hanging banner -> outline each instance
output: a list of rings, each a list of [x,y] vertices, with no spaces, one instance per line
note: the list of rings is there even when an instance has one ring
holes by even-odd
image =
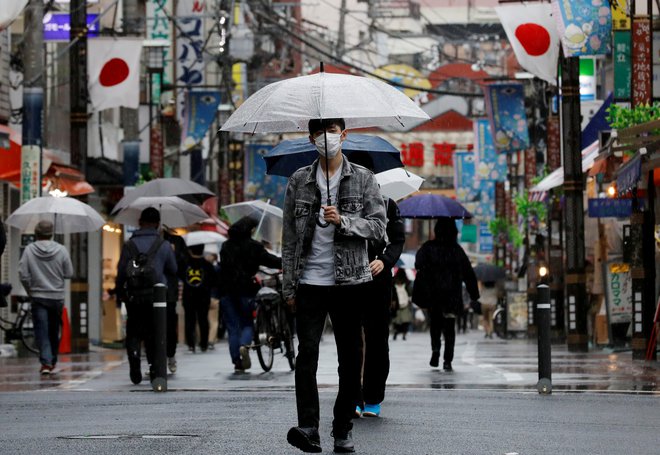
[[[177,67],[176,72],[177,76],[176,83],[181,85],[190,86],[203,84],[205,79],[204,74],[205,65],[203,48],[206,38],[203,15],[206,11],[206,0],[178,0],[176,10],[177,24],[176,31],[176,61]],[[184,98],[183,93],[179,92],[177,103],[177,118],[181,119],[184,106]]]
[[[612,17],[612,22],[613,30],[630,30],[631,26],[630,15],[630,6],[633,0],[610,0],[611,5]]]
[[[454,153],[454,184],[457,200],[461,202],[470,202],[475,200],[477,196],[478,184],[475,172],[475,166],[474,153],[466,151],[458,151]],[[477,187],[473,186],[475,181],[477,182]]]
[[[493,253],[493,236],[488,227],[488,223],[482,222],[479,225],[479,252],[483,254],[488,254]]]
[[[615,323],[624,323],[632,321],[632,311],[633,307],[632,294],[632,280],[629,264],[621,262],[621,258],[615,259],[614,258],[607,261],[606,266],[606,298],[609,312],[610,324]]]
[[[197,91],[189,90],[185,92],[185,106],[183,111],[182,124],[182,149],[185,150],[194,146],[201,142],[216,117],[217,109],[221,100],[220,93],[216,91]]]
[[[570,57],[576,56],[609,55],[611,50],[612,15],[608,0],[570,0],[553,0],[552,6],[562,44],[564,55]]]
[[[660,98],[660,33],[656,32],[657,33],[653,33],[653,44],[652,48],[653,62],[653,98]]]
[[[23,145],[21,148],[21,203],[27,202],[29,200],[40,196],[40,188],[41,184],[40,179],[40,170],[41,146],[35,145]]]
[[[164,167],[164,147],[162,135],[162,131],[158,122],[156,125],[150,128],[150,169],[155,178],[163,177]]]
[[[245,170],[244,182],[245,180],[244,192],[246,199],[260,199],[265,200],[270,199],[271,204],[283,208],[284,196],[288,179],[284,177],[266,175],[266,165],[263,156],[274,147],[270,144],[250,144],[246,147],[244,171]]]
[[[518,83],[506,83],[504,84],[492,84],[485,87],[487,108],[496,151],[501,152],[512,152],[526,149],[530,145],[524,101],[524,94],[523,85]]]
[[[122,141],[123,156],[123,160],[122,164],[123,168],[123,183],[125,187],[134,186],[138,180],[140,174],[139,170],[140,166],[139,160],[140,150],[140,141]]]
[[[652,93],[651,62],[651,20],[647,17],[635,17],[632,23],[632,107],[651,102]]]
[[[614,56],[613,60],[614,66],[614,101],[630,101],[630,95],[632,76],[631,53],[631,31],[614,31]]]
[[[486,119],[478,119],[474,121],[474,132],[475,136],[474,140],[475,148],[476,174],[482,180],[501,181],[505,181],[507,177],[507,168],[506,155],[496,152],[495,145],[493,141],[489,121]]]
[[[549,173],[555,170],[561,166],[561,149],[560,126],[560,121],[559,116],[549,116],[547,122],[547,164]]]

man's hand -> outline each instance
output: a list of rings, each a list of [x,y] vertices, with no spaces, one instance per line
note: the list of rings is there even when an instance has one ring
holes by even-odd
[[[296,311],[296,305],[295,298],[290,298],[286,300],[286,304],[288,309],[291,313],[295,313]]]
[[[329,222],[338,226],[341,224],[341,218],[338,211],[337,207],[333,206],[322,205],[321,207],[324,211],[324,221]]]
[[[369,264],[369,265],[372,276],[376,276],[381,273],[384,269],[384,264],[382,260],[376,259]]]

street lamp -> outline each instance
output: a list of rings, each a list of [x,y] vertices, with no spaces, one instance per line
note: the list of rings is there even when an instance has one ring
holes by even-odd
[[[146,40],[142,43],[146,54],[146,66],[148,78],[148,93],[149,115],[150,139],[150,168],[155,177],[163,177],[164,155],[161,124],[160,125],[160,114],[157,119],[158,124],[154,127],[154,116],[153,112],[154,104],[160,105],[160,96],[162,85],[162,77],[165,64],[164,52],[170,45],[169,40],[158,39],[153,40]]]

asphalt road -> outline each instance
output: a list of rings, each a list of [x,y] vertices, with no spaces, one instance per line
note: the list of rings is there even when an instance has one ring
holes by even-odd
[[[175,392],[157,394],[146,392],[93,392],[51,391],[0,395],[0,454],[142,454],[285,454],[302,453],[287,445],[285,437],[288,428],[295,423],[295,402],[293,391]],[[355,422],[354,437],[358,453],[365,454],[609,454],[658,454],[658,397],[615,394],[565,393],[542,396],[531,392],[404,389],[398,388],[389,392],[381,419],[362,418]],[[332,453],[332,441],[329,435],[334,388],[321,391],[322,444],[325,453]],[[104,439],[76,439],[96,435]]]

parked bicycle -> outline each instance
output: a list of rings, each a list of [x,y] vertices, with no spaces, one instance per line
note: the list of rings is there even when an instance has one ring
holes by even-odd
[[[17,297],[18,306],[14,320],[6,319],[0,316],[0,329],[5,332],[4,340],[7,344],[16,341],[20,341],[28,351],[37,354],[39,353],[36,342],[33,322],[31,310],[31,305],[29,297]]]
[[[265,275],[269,276],[274,283],[267,283],[274,286],[270,287],[265,285],[269,280],[262,281],[263,286],[256,295],[256,307],[254,321],[254,341],[252,347],[256,349],[259,362],[263,370],[267,372],[272,369],[275,350],[279,350],[287,359],[291,370],[295,370],[294,321],[293,315],[287,311],[281,292],[281,282],[278,274],[272,274],[262,271]]]

